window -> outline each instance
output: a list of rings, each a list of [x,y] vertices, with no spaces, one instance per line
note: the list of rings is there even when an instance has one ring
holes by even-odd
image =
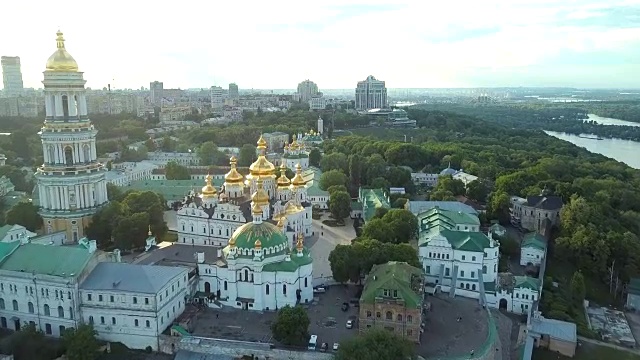
[[[286,295],[287,291],[286,284],[283,284],[283,288],[282,292],[283,290],[283,295]]]
[[[463,270],[460,271],[460,276],[463,277],[465,276],[465,274]]]
[[[411,315],[407,315],[407,323],[412,323],[412,317]]]
[[[398,297],[398,293],[397,290],[393,290],[393,297],[396,298]]]
[[[371,311],[366,311],[366,317],[369,318],[373,315],[372,314]]]
[[[47,324],[49,323],[45,324],[45,332],[47,335],[51,335],[52,333],[52,329],[51,324]]]
[[[381,318],[381,313],[380,312],[376,312],[376,318]]]
[[[3,298],[0,298],[0,309],[3,310],[5,309],[5,302]]]
[[[87,294],[87,299],[88,301],[92,301],[92,295],[91,294]]]
[[[64,318],[64,310],[62,306],[59,306],[57,310],[58,310],[58,317],[63,318]]]
[[[28,305],[28,309],[29,313],[34,313],[34,306],[32,302],[29,302]]]
[[[387,311],[385,315],[386,320],[392,320],[393,318],[392,312],[391,311]]]
[[[59,328],[59,334],[62,335],[64,334],[66,328],[65,327],[65,326],[60,325]]]
[[[307,286],[308,288],[308,278],[305,277],[304,282],[305,289]]]
[[[89,316],[89,324],[92,325],[94,324],[94,320],[93,316]]]
[[[384,297],[388,297],[389,295],[389,291],[388,289],[384,289],[383,291],[383,295]]]
[[[105,319],[102,315],[100,318],[101,322],[101,324],[105,324]]]
[[[148,320],[146,320],[146,327],[149,328],[150,326],[150,321]]]
[[[413,330],[409,329],[407,331],[407,336],[412,336],[412,331]]]
[[[74,316],[73,312],[73,308],[71,307],[69,307],[69,319],[73,319]]]
[[[101,295],[98,296],[98,301],[102,302],[103,300],[103,296]]]
[[[269,295],[270,290],[269,288],[269,284],[266,284],[266,290],[265,288],[266,292],[266,295]]]
[[[475,278],[475,271],[472,271],[471,274],[471,278]]]
[[[402,314],[398,314],[397,317],[397,321],[400,322],[401,322],[403,318]]]
[[[476,262],[474,261],[476,261],[476,256],[472,256],[472,261]]]
[[[145,298],[145,305],[149,305],[149,298]]]
[[[425,271],[428,276],[430,273],[430,266],[426,266]]]
[[[137,304],[137,297],[133,297],[133,304]]]
[[[110,297],[110,302],[114,302],[114,297],[112,294]]]
[[[461,258],[462,261],[466,260],[465,259],[465,255],[462,255]]]
[[[450,276],[450,268],[445,268],[445,276]]]
[[[44,307],[44,312],[45,316],[50,316],[50,308],[48,304],[45,304]]]
[[[13,309],[15,311],[19,311],[19,309],[18,302],[15,300],[12,301]]]
[[[134,322],[134,326],[138,327],[139,326],[139,322],[138,319],[135,319]]]
[[[472,290],[476,291],[474,290],[476,290],[476,285],[474,284],[472,284]]]
[[[116,323],[116,318],[114,317],[112,317],[112,324],[115,325]]]
[[[487,274],[487,266],[485,265],[484,264],[482,270],[483,274]]]

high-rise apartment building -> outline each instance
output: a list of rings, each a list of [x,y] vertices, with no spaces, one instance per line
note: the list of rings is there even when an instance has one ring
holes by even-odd
[[[239,97],[239,90],[238,85],[234,83],[230,83],[228,87],[229,98],[232,99],[238,99]]]
[[[355,92],[355,106],[356,110],[365,110],[381,108],[388,108],[387,91],[384,81],[377,80],[374,76],[370,75],[366,80],[358,82]]]
[[[155,81],[154,81],[150,83],[150,99],[153,105],[161,107],[162,105],[162,100],[164,95],[163,82]]]
[[[20,58],[16,56],[17,57],[6,56],[2,56],[0,60],[3,76],[3,80],[4,92],[6,96],[11,97],[20,95],[23,91],[23,82],[21,70]]]
[[[298,84],[297,91],[300,101],[304,102],[308,102],[311,98],[323,96],[319,93],[317,84],[308,79]]]
[[[219,110],[223,108],[224,102],[224,91],[222,87],[216,86],[212,86],[210,90],[211,102],[211,103],[212,110]]]

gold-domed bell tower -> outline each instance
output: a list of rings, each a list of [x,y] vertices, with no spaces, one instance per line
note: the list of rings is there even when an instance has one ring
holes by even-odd
[[[296,166],[296,173],[292,180],[291,179],[291,184],[289,188],[291,192],[291,197],[295,196],[295,202],[299,204],[300,203],[306,200],[306,182],[302,174],[302,168],[299,162]]]
[[[301,231],[298,235],[296,243],[297,256],[300,257],[304,255],[303,253],[304,249],[304,235]]]
[[[286,172],[287,168],[283,161],[280,167],[280,176],[277,180],[277,196],[278,200],[282,201],[286,201],[290,199],[290,195],[291,193],[289,187],[291,183],[290,179],[286,176]]]
[[[262,217],[267,220],[270,216],[270,199],[268,194],[263,187],[263,182],[262,178],[258,177],[256,182],[257,184],[257,190],[253,193],[251,198],[253,207],[258,206],[262,211]]]
[[[225,176],[224,189],[224,193],[227,197],[232,199],[242,197],[244,194],[244,177],[237,170],[237,160],[235,156],[230,157],[230,165],[231,169]]]
[[[263,181],[263,187],[269,196],[271,198],[275,198],[276,188],[276,168],[266,157],[267,143],[261,135],[257,143],[258,158],[255,162],[251,164],[249,168],[250,172],[246,177],[245,185],[249,187],[251,193],[255,192],[257,188],[257,178],[260,177]]]
[[[217,191],[212,182],[213,178],[209,173],[205,178],[205,186],[201,190],[201,196],[203,207],[208,207],[206,208],[212,207],[216,204],[218,199],[217,195]]]
[[[67,50],[62,32],[58,31],[56,39],[56,50],[47,60],[44,73],[44,92],[45,118],[40,134],[43,151],[43,163],[36,172],[39,211],[44,221],[44,233],[66,231],[66,243],[75,243],[86,236],[85,231],[93,216],[108,200],[105,175],[107,169],[97,160],[96,143],[97,131],[89,120],[83,74],[79,71],[77,63]]]

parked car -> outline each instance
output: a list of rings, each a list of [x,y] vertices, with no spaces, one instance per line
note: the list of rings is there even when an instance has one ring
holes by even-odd
[[[333,351],[337,351],[339,347],[339,343],[334,343],[333,346]]]
[[[317,294],[324,293],[326,292],[326,289],[323,287],[318,287],[314,288],[313,292]]]
[[[321,350],[322,352],[326,352],[328,348],[328,343],[324,342],[323,344],[322,342]]]
[[[347,320],[346,324],[346,328],[348,329],[352,329],[354,325],[354,320],[350,320],[352,319],[348,320]]]

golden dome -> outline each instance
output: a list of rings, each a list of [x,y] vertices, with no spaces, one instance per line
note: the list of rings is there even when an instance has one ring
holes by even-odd
[[[251,176],[254,177],[264,176],[275,177],[275,173],[276,169],[274,165],[266,159],[265,155],[259,155],[257,160],[252,164],[251,164],[249,168]]]
[[[255,215],[262,215],[263,213],[263,211],[261,207],[255,201],[252,206],[252,214]]]
[[[266,150],[267,146],[267,142],[266,141],[261,134],[259,139],[257,142],[257,149],[260,150]]]
[[[270,199],[268,193],[264,190],[263,186],[263,182],[261,178],[257,178],[257,188],[255,192],[253,193],[251,198],[253,203],[259,205],[257,206],[261,206],[268,205]]]
[[[57,50],[51,55],[47,61],[46,66],[46,71],[73,72],[78,72],[78,67],[77,63],[71,55],[66,51],[64,43],[63,33],[58,30],[56,39],[57,45]]]
[[[290,184],[290,180],[286,175],[286,167],[284,163],[285,162],[283,162],[280,167],[280,171],[281,175],[277,180],[277,186],[280,188],[285,188],[289,186]]]
[[[236,241],[235,237],[231,237],[229,241],[228,240],[228,244],[232,247],[235,247],[236,243]]]
[[[242,182],[244,178],[237,170],[237,160],[235,156],[230,157],[230,163],[231,169],[225,176],[225,183],[230,184],[242,183]]]
[[[291,179],[291,184],[296,187],[301,187],[305,186],[306,182],[303,177],[302,174],[302,169],[300,164],[299,162],[296,166],[296,174],[292,180]]]
[[[257,239],[254,244],[255,245],[255,249],[261,249],[262,245],[261,241],[259,240],[261,239]]]
[[[283,228],[286,223],[286,216],[280,216],[279,218],[276,226],[279,228]]]
[[[202,187],[201,191],[203,198],[207,198],[214,197],[217,193],[217,192],[216,188],[212,185],[212,177],[210,174],[205,177],[206,186]]]

